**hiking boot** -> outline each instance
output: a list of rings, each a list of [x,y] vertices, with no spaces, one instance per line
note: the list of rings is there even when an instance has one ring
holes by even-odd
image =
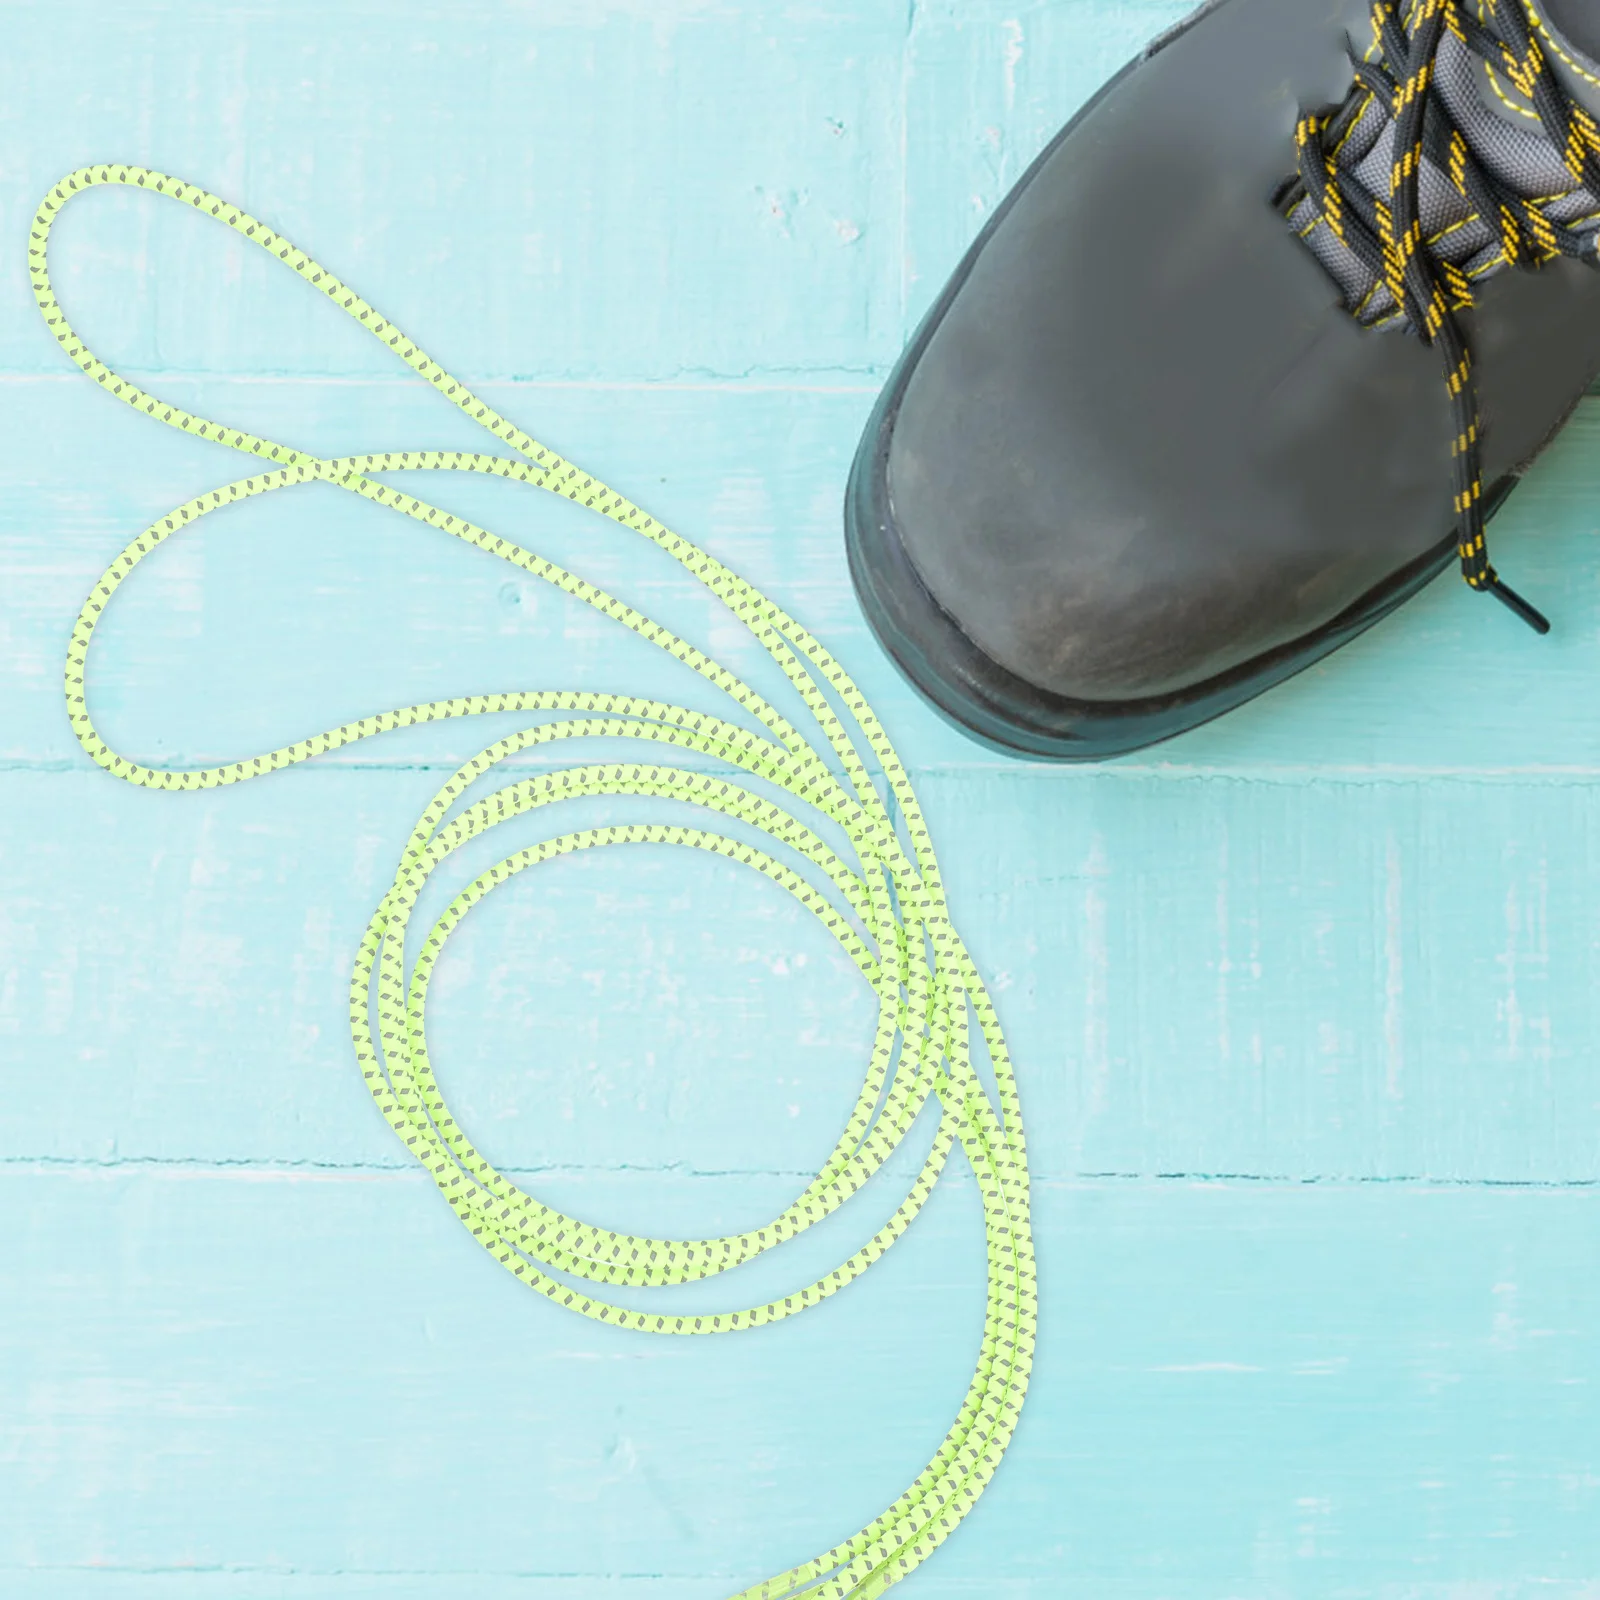
[[[1510,607],[1486,606],[1480,627],[1547,624],[1491,565],[1484,528],[1600,371],[1600,3],[1575,0],[1211,0],[1122,71],[1056,136],[999,207],[923,321],[876,405],[853,466],[845,511],[851,571],[866,614],[891,657],[938,710],[985,743],[1034,756],[1082,760],[1125,753],[1207,721],[1329,654],[1456,563],[1472,587]]]

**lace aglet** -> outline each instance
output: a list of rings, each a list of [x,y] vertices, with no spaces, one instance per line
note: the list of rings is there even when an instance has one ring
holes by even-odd
[[[1551,629],[1551,623],[1539,610],[1497,577],[1487,588],[1490,592],[1539,635],[1547,635]]]

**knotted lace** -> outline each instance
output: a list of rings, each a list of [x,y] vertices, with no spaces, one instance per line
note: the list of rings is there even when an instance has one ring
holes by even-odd
[[[1301,115],[1296,128],[1298,171],[1280,198],[1291,221],[1346,291],[1348,311],[1369,327],[1403,322],[1442,356],[1454,419],[1452,466],[1460,568],[1469,586],[1492,593],[1542,634],[1550,627],[1541,613],[1502,582],[1487,552],[1480,438],[1482,426],[1471,347],[1457,314],[1475,304],[1475,284],[1506,267],[1535,271],[1562,255],[1600,267],[1600,127],[1557,78],[1536,34],[1538,19],[1525,0],[1480,0],[1479,17],[1470,16],[1459,0],[1373,0],[1374,48],[1363,58],[1351,52],[1356,82],[1343,104],[1330,112]],[[1530,106],[1544,137],[1508,124],[1477,100],[1476,75],[1487,68]]]

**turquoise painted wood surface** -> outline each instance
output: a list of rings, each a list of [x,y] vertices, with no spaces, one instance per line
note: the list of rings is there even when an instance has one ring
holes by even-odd
[[[38,194],[84,160],[142,160],[236,197],[325,260],[518,421],[626,489],[791,607],[859,676],[915,769],[966,938],[997,992],[1029,1109],[1044,1304],[1037,1379],[1014,1451],[982,1506],[907,1595],[1544,1597],[1600,1595],[1600,799],[1600,410],[1584,409],[1496,526],[1500,560],[1558,621],[1542,643],[1445,582],[1333,661],[1206,731],[1104,770],[1008,764],[951,734],[899,687],[854,612],[837,527],[844,470],[878,382],[968,237],[1047,137],[1183,0],[562,0],[19,4],[0,13],[0,1088],[0,1594],[28,1597],[713,1597],[810,1553],[885,1505],[928,1455],[958,1401],[979,1329],[982,1251],[975,1194],[959,1177],[868,1279],[798,1322],[728,1342],[654,1344],[537,1305],[475,1250],[376,1117],[351,1063],[342,1005],[350,952],[417,810],[482,730],[445,727],[379,740],[253,786],[194,797],[136,793],[88,768],[59,709],[58,664],[82,593],[132,530],[235,470],[219,452],[144,424],[65,368],[28,298],[22,243]],[[730,866],[642,854],[553,864],[482,906],[455,937],[437,979],[437,1055],[454,1101],[491,1156],[594,1220],[722,1231],[785,1201],[830,1143],[865,1054],[870,996],[784,895]],[[138,575],[104,626],[94,685],[109,733],[129,751],[179,764],[251,752],[345,717],[436,695],[554,685],[699,695],[660,655],[474,552],[316,488],[220,516]],[[102,353],[186,404],[322,450],[468,444],[467,427],[283,274],[175,209],[100,191],[60,224],[61,292]],[[649,551],[570,509],[493,484],[448,484],[445,501],[576,567],[770,685],[738,629]],[[869,1234],[894,1199],[874,1194],[750,1284],[758,1296]]]

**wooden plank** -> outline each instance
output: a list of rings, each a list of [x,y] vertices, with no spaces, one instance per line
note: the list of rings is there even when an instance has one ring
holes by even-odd
[[[1600,1099],[1594,1088],[1597,833],[1590,789],[1561,783],[1282,783],[979,773],[928,776],[922,785],[959,925],[995,989],[1027,1101],[1034,1168],[1046,1176],[1098,1173],[1577,1182],[1594,1179],[1600,1159]],[[0,1145],[8,1158],[383,1162],[401,1159],[354,1073],[344,1018],[349,961],[408,829],[440,775],[311,767],[229,790],[183,797],[137,792],[93,772],[0,774],[0,801],[20,843],[0,861],[0,1035],[17,1063]],[[829,1147],[859,1082],[875,1013],[870,992],[827,934],[783,892],[745,869],[661,847],[552,863],[489,898],[452,939],[435,992],[436,1049],[463,1116],[499,1158],[532,1167],[598,1164],[799,1172]],[[663,814],[644,804],[597,804],[509,824],[471,849],[422,913],[504,853],[571,825]]]
[[[717,1594],[807,1553],[887,1502],[936,1442],[961,1393],[977,1330],[982,1241],[970,1185],[954,1182],[878,1270],[814,1314],[746,1337],[660,1342],[583,1323],[529,1295],[472,1246],[425,1180],[409,1175],[11,1169],[0,1178],[0,1210],[18,1220],[1,1242],[0,1411],[9,1421],[0,1538],[7,1593],[153,1594],[153,1575],[203,1569],[183,1594],[341,1593],[411,1594],[423,1574],[449,1594],[564,1578],[567,1594],[632,1595],[646,1576],[671,1580],[668,1594]],[[1045,1342],[1016,1450],[970,1525],[917,1579],[919,1593],[1352,1593],[1443,1596],[1466,1588],[1580,1596],[1600,1561],[1599,1379],[1592,1195],[1575,1190],[1111,1183],[1039,1187]],[[587,1213],[721,1227],[780,1198],[773,1180],[594,1174],[544,1180],[540,1190]]]
[[[540,4],[474,10],[443,4],[319,6],[132,3],[110,16],[93,0],[59,5],[7,7],[20,36],[36,40],[8,75],[0,211],[16,222],[0,272],[18,312],[29,303],[20,229],[50,185],[79,165],[114,159],[158,167],[244,205],[320,259],[452,367],[477,363],[477,376],[618,377],[878,370],[901,345],[901,64],[905,0],[792,7],[683,0]],[[386,355],[259,252],[167,202],[105,192],[76,203],[61,225],[60,291],[89,338],[132,364],[161,370],[386,373]],[[16,314],[0,325],[0,372],[55,372],[61,358],[37,320]],[[55,50],[51,39],[93,38],[92,50]]]
[[[12,973],[0,1005],[0,1034],[20,1073],[0,1146],[6,1156],[407,1165],[353,1068],[344,997],[356,944],[391,875],[406,826],[437,786],[437,775],[335,772],[217,792],[176,816],[169,797],[124,790],[98,775],[5,774],[8,814],[31,847],[8,860],[13,877],[0,892],[0,969]],[[795,1172],[829,1151],[857,1094],[877,1016],[871,991],[820,922],[749,868],[658,846],[552,862],[485,904],[453,940],[435,997],[436,1049],[493,1157],[520,1165],[632,1165]],[[590,805],[503,826],[419,910],[418,935],[474,873],[541,836],[643,809]]]

